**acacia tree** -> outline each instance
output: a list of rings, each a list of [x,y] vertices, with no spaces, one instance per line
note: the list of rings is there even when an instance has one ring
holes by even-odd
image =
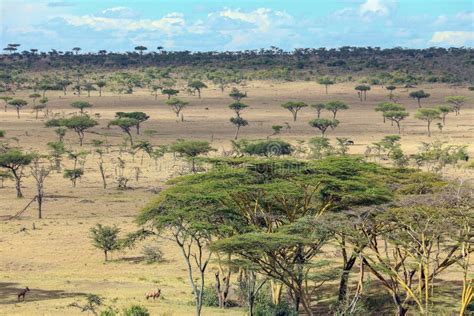
[[[13,98],[8,96],[1,96],[0,99],[4,101],[4,111],[7,112],[7,108],[9,103],[7,103],[11,100],[13,100]]]
[[[28,103],[26,100],[20,99],[14,99],[8,102],[8,103],[14,107],[15,107],[17,114],[17,118],[20,118],[20,110],[24,107],[28,105]]]
[[[94,84],[90,82],[87,82],[83,85],[84,89],[85,90],[86,90],[88,94],[88,97],[90,97],[90,92],[93,91],[97,90],[94,86]]]
[[[409,114],[409,113],[405,111],[388,111],[383,113],[383,114],[385,120],[385,118],[391,121],[396,123],[398,129],[398,133],[401,134],[401,131],[400,122],[410,115]]]
[[[390,91],[389,96],[389,100],[392,101],[393,101],[393,91],[396,90],[396,86],[390,85],[385,87],[387,88],[386,89]]]
[[[165,89],[161,89],[162,93],[163,94],[167,95],[168,99],[168,100],[173,96],[177,95],[179,92],[180,91],[175,89],[169,88]]]
[[[36,99],[41,97],[41,95],[37,93],[33,93],[35,94],[30,94],[29,97],[30,98],[33,100],[33,106],[37,105],[36,104]]]
[[[236,141],[241,127],[246,126],[248,125],[248,121],[244,119],[240,116],[238,114],[238,116],[230,118],[230,122],[235,126],[236,126],[236,132],[234,138]]]
[[[240,102],[242,98],[248,97],[246,91],[245,93],[238,90],[237,88],[233,87],[230,93],[229,92],[229,96],[237,102]]]
[[[370,91],[371,89],[371,87],[367,85],[359,85],[355,87],[355,90],[358,91],[358,94],[360,101],[366,100],[367,98],[367,91]]]
[[[401,105],[395,103],[387,102],[382,102],[378,104],[377,104],[375,108],[373,109],[377,112],[382,112],[383,120],[384,124],[386,122],[386,118],[385,113],[391,111],[397,112],[404,111],[405,111],[405,107],[404,107]]]
[[[31,163],[34,157],[34,155],[28,153],[24,153],[18,149],[12,149],[4,152],[0,152],[0,167],[9,170],[15,179],[16,183],[15,189],[16,187],[17,198],[22,198],[23,196],[21,189],[21,180],[23,176],[23,168]]]
[[[93,105],[91,103],[84,101],[76,101],[71,103],[71,107],[78,109],[79,109],[81,115],[84,115],[85,113],[84,109],[91,108]]]
[[[333,85],[335,82],[329,78],[325,77],[324,78],[320,78],[318,81],[318,83],[325,86],[325,91],[327,95],[328,93],[328,87],[329,85]]]
[[[453,107],[450,105],[440,105],[436,108],[440,111],[441,115],[442,123],[444,127],[445,125],[445,121],[447,114],[448,114],[455,111]]]
[[[420,107],[421,109],[421,99],[427,98],[431,96],[430,95],[429,93],[426,93],[422,90],[418,90],[420,91],[414,91],[409,94],[410,97],[414,99],[417,99],[419,109]]]
[[[136,119],[124,117],[125,118],[120,118],[113,120],[108,123],[109,126],[117,126],[129,137],[131,146],[134,146],[133,139],[131,132],[131,129],[136,126],[139,123]]]
[[[47,97],[44,97],[39,100],[39,104],[38,105],[34,105],[33,108],[36,114],[35,115],[35,119],[38,119],[39,111],[43,111],[46,107],[49,100]]]
[[[102,95],[102,91],[105,86],[106,88],[107,82],[104,80],[98,80],[96,83],[96,84],[99,89],[99,97],[103,96]]]
[[[348,105],[341,101],[330,101],[325,105],[325,109],[333,113],[333,119],[336,119],[336,115],[339,110],[345,110],[349,109]]]
[[[142,112],[116,112],[116,115],[114,115],[118,118],[128,118],[133,119],[137,121],[136,128],[136,132],[138,136],[140,133],[140,129],[141,123],[145,122],[146,121],[150,118],[146,113]]]
[[[433,120],[436,120],[441,119],[441,114],[439,110],[438,109],[428,108],[420,108],[415,115],[415,118],[422,120],[427,122],[428,135],[430,138],[431,134],[430,126]]]
[[[188,87],[193,90],[198,92],[198,97],[201,98],[201,90],[208,87],[207,86],[204,82],[203,82],[199,80],[194,80],[188,83]]]
[[[191,161],[191,169],[194,174],[196,172],[195,163],[196,158],[200,155],[206,154],[214,150],[207,141],[183,140],[178,140],[178,141],[170,145],[169,149],[170,151],[186,158]]]
[[[459,115],[461,109],[464,104],[468,99],[467,97],[461,96],[449,96],[445,98],[445,101],[453,106],[454,112],[455,110],[456,115]]]
[[[234,111],[237,117],[240,117],[240,112],[249,106],[247,105],[237,101],[229,105],[229,108]]]
[[[50,173],[50,168],[46,168],[41,164],[40,157],[36,156],[33,161],[33,163],[30,169],[30,172],[33,178],[35,179],[37,191],[36,195],[36,199],[38,207],[38,218],[41,219],[42,217],[42,209],[44,197],[44,182]]]
[[[173,111],[176,115],[178,118],[180,113],[188,104],[189,103],[176,98],[172,98],[167,101],[166,102],[167,105],[171,107]]]
[[[326,132],[328,128],[332,128],[332,129],[338,126],[339,122],[339,121],[335,119],[329,120],[331,119],[320,118],[319,119],[315,119],[309,122],[309,125],[320,130],[321,132],[321,137],[324,137]]]
[[[103,226],[100,224],[98,224],[90,229],[90,236],[93,246],[97,248],[103,250],[104,254],[105,261],[108,261],[108,253],[111,251],[116,250],[120,248],[120,241],[118,237],[118,233],[120,232],[120,229],[114,226]]]
[[[140,45],[138,47],[137,45],[134,49],[138,51],[139,51],[140,55],[143,55],[143,52],[147,50],[147,47]]]
[[[297,120],[297,115],[300,110],[308,106],[306,103],[299,101],[291,101],[280,105],[284,108],[288,110],[292,113],[293,118],[293,122]]]
[[[317,118],[319,119],[321,114],[321,111],[326,108],[326,105],[322,103],[318,103],[316,104],[312,104],[311,107],[315,109],[317,114]]]
[[[80,146],[82,147],[85,134],[86,131],[91,128],[99,124],[98,123],[98,122],[86,115],[82,116],[75,116],[68,119],[65,119],[59,122],[61,124],[56,126],[64,126],[69,129],[73,130],[78,134]]]

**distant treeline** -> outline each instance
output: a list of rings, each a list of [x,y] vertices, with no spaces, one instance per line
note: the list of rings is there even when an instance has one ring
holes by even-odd
[[[293,77],[298,79],[305,78],[305,74],[320,76],[338,76],[347,75],[362,76],[376,72],[393,72],[397,71],[417,75],[421,75],[431,82],[438,82],[457,83],[474,81],[474,48],[446,48],[409,49],[399,48],[382,49],[378,47],[342,47],[337,49],[315,48],[296,49],[290,52],[277,48],[239,51],[211,52],[167,51],[158,46],[158,51],[149,52],[145,46],[137,46],[133,52],[115,53],[101,50],[96,53],[80,54],[81,49],[77,47],[70,51],[65,52],[53,50],[49,52],[40,52],[34,49],[28,51],[12,50],[0,56],[0,68],[7,70],[19,69],[34,71],[61,70],[67,71],[78,68],[114,70],[147,67],[189,67],[209,70],[220,69],[258,71],[278,68],[291,74],[287,78]]]

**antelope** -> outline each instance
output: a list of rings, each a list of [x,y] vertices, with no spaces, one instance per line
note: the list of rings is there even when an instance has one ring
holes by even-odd
[[[153,298],[153,300],[157,299],[157,297],[158,299],[161,293],[161,289],[156,289],[158,290],[153,290],[148,292],[148,293],[145,294],[146,299],[148,300],[149,298]]]
[[[30,290],[27,286],[26,288],[20,291],[17,295],[18,300],[19,302],[21,297],[23,302],[25,299],[26,293],[30,291]]]

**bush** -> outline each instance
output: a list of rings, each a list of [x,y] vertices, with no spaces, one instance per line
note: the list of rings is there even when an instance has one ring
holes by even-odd
[[[146,308],[140,305],[133,305],[129,307],[124,309],[123,311],[123,315],[126,316],[150,316],[150,314]]]
[[[6,137],[5,136],[5,131],[4,130],[0,130],[0,138]]]
[[[143,254],[145,258],[145,261],[150,264],[153,263],[161,262],[164,260],[163,257],[163,253],[158,246],[154,245],[145,245],[143,248]]]
[[[203,306],[212,307],[217,307],[219,306],[219,302],[218,297],[216,291],[212,286],[207,286],[209,287],[205,287],[204,290],[203,294],[202,301]]]
[[[255,305],[254,310],[256,316],[297,316],[298,314],[288,303],[283,301],[276,305],[272,303],[268,302],[259,302]]]

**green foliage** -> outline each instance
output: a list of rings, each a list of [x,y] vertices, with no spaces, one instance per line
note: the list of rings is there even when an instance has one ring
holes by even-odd
[[[5,137],[6,133],[4,130],[0,130],[0,138],[1,138]]]
[[[301,101],[291,101],[280,105],[282,107],[288,110],[292,113],[293,116],[293,120],[296,121],[297,117],[297,113],[302,109],[308,106],[307,104]]]
[[[234,111],[235,111],[236,115],[239,116],[240,116],[240,112],[244,109],[248,107],[249,106],[240,102],[235,102],[231,104],[230,103],[229,108]]]
[[[163,262],[164,260],[163,256],[163,252],[158,246],[154,245],[145,245],[143,248],[143,254],[145,258],[145,261],[149,264]]]
[[[172,98],[167,101],[166,102],[167,105],[170,106],[175,113],[177,117],[179,117],[179,113],[183,110],[181,109],[185,108],[188,104],[189,103],[176,98]]]
[[[237,102],[239,103],[241,99],[247,97],[247,93],[244,93],[238,90],[237,88],[233,87],[230,93],[229,92],[229,96]]]
[[[169,88],[167,89],[162,89],[162,94],[167,95],[169,100],[170,99],[172,95],[173,96],[177,95],[179,92],[180,91],[175,89]]]
[[[278,157],[276,156],[290,155],[294,150],[292,146],[288,143],[278,139],[273,140],[258,140],[254,141],[242,140],[238,142],[234,142],[234,148],[238,149],[241,153],[253,156]]]
[[[207,286],[206,288],[205,286],[203,293],[202,302],[203,306],[212,307],[218,307],[219,305],[219,301],[215,288],[214,288],[211,286]]]
[[[328,138],[322,137],[314,137],[309,140],[309,144],[311,152],[311,157],[316,159],[320,159],[325,156],[329,156],[333,152],[334,148],[331,145]]]
[[[422,120],[427,122],[428,132],[428,136],[431,136],[431,132],[430,127],[432,121],[435,120],[441,119],[441,113],[438,109],[432,108],[420,108],[415,114],[415,118]]]
[[[124,309],[123,312],[123,316],[149,316],[151,315],[148,310],[148,309],[143,306],[139,305],[133,305],[129,307]]]
[[[105,257],[106,262],[108,258],[107,254],[110,251],[116,250],[120,248],[120,242],[118,236],[120,229],[114,226],[103,226],[100,224],[98,224],[90,229],[90,236],[93,246],[104,251]]]
[[[328,128],[332,128],[333,129],[338,126],[339,122],[338,120],[334,119],[330,120],[332,119],[318,118],[320,119],[315,119],[309,122],[309,125],[320,130],[321,131],[321,135],[323,138]]]
[[[80,110],[80,113],[84,113],[84,110],[88,108],[91,108],[92,106],[93,105],[88,102],[84,101],[76,101],[71,103],[71,107],[75,108]]]
[[[0,152],[0,167],[5,168],[12,170],[17,170],[22,167],[29,165],[32,161],[35,155],[28,153],[24,153],[18,149],[12,149],[4,152]]]
[[[337,112],[340,110],[345,110],[349,109],[348,105],[341,101],[330,101],[325,105],[325,109],[333,113],[333,119],[337,118],[336,117]]]
[[[445,98],[445,102],[446,102],[452,105],[457,116],[458,115],[459,115],[461,109],[465,102],[468,101],[468,98],[464,96],[449,96]]]
[[[187,158],[191,160],[192,164],[192,171],[194,172],[196,171],[195,166],[195,158],[200,155],[209,153],[209,152],[214,150],[207,141],[183,140],[178,140],[178,141],[170,145],[169,148],[170,151],[178,154]]]
[[[430,94],[428,93],[426,93],[422,90],[418,90],[420,91],[414,91],[409,94],[410,97],[416,99],[417,99],[417,101],[420,108],[421,106],[421,99],[430,97]]]

